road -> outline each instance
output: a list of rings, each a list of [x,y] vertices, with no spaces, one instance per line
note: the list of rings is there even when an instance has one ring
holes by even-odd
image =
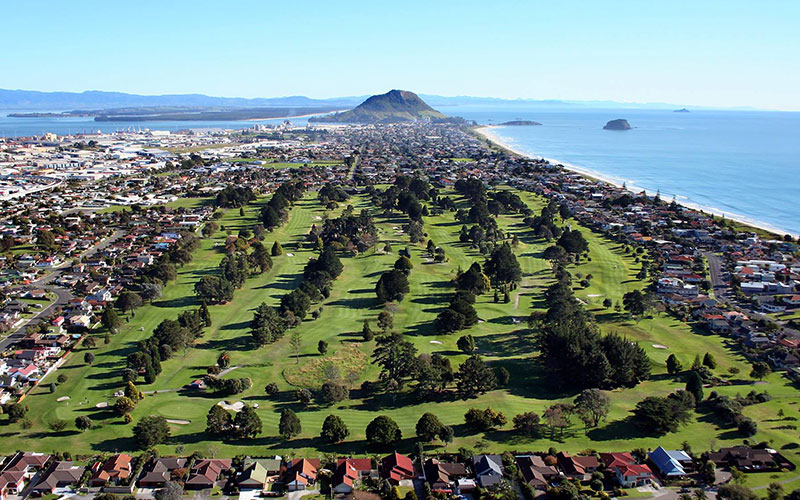
[[[70,290],[62,287],[50,284],[64,273],[64,269],[68,268],[69,264],[66,260],[65,262],[43,277],[31,282],[31,287],[40,288],[51,292],[56,295],[56,300],[0,341],[0,352],[4,351],[23,338],[25,335],[27,327],[51,316],[57,308],[62,307],[67,304],[73,296]],[[121,230],[116,230],[111,236],[102,240],[88,249],[81,257],[83,259],[89,258],[99,251],[104,249],[126,233]]]
[[[728,302],[730,290],[725,278],[725,272],[723,268],[723,262],[721,257],[712,252],[707,251],[702,253],[708,262],[712,286],[715,298],[721,302]]]

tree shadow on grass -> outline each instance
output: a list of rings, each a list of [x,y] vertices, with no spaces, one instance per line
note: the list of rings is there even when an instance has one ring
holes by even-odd
[[[250,321],[244,321],[239,322],[227,324],[221,327],[220,330],[230,331],[231,330],[243,330],[248,329],[250,325]]]
[[[167,300],[162,300],[152,303],[153,307],[164,308],[182,308],[198,306],[200,305],[200,301],[197,296],[192,295],[190,296],[186,296],[179,298]]]
[[[604,426],[595,428],[588,431],[586,435],[593,441],[626,440],[647,437],[658,437],[658,434],[652,432],[648,433],[634,424],[631,417],[613,421]]]
[[[196,346],[197,349],[220,351],[252,351],[257,349],[257,347],[249,336],[241,335],[236,337],[227,339],[210,339]]]
[[[328,305],[334,306],[338,305],[350,309],[372,309],[376,304],[376,299],[373,297],[360,297],[358,298],[344,298],[328,303]]]

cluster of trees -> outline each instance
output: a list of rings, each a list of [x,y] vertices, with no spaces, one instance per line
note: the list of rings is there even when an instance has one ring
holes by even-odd
[[[236,241],[245,242],[238,247],[232,249],[224,256],[219,265],[219,276],[204,276],[195,284],[194,291],[204,301],[218,304],[227,302],[233,299],[235,289],[241,288],[248,277],[270,271],[273,263],[269,250],[259,241],[248,242],[247,238],[240,237]],[[247,244],[252,250],[248,255],[247,251]]]
[[[353,214],[352,206],[348,206],[340,217],[324,221],[322,227],[312,226],[309,236],[309,240],[316,244],[319,248],[331,248],[335,250],[346,250],[353,253],[366,251],[377,243],[377,231],[373,218],[365,208],[357,215]]]
[[[500,286],[512,285],[517,283],[521,280],[522,276],[521,268],[511,247],[508,241],[495,247],[486,261],[483,268],[485,273],[495,285]]]
[[[741,434],[747,437],[755,435],[757,431],[757,423],[752,419],[743,415],[742,412],[744,406],[761,403],[769,401],[771,397],[767,392],[759,393],[752,391],[744,397],[739,396],[733,397],[722,395],[712,392],[706,402],[707,405],[718,418],[728,425],[735,425]]]
[[[397,176],[394,184],[383,191],[375,189],[370,190],[373,204],[387,212],[398,210],[406,214],[413,221],[421,222],[423,216],[427,215],[427,209],[421,201],[435,200],[438,196],[438,192],[425,180],[419,177]]]
[[[642,347],[626,338],[613,333],[603,336],[589,314],[575,299],[570,282],[570,276],[561,266],[556,271],[557,282],[550,286],[544,294],[548,308],[546,313],[533,312],[529,320],[531,327],[538,328],[537,341],[544,362],[551,372],[572,388],[602,388],[633,387],[649,377],[651,368],[650,361]]]
[[[213,375],[207,375],[204,379],[206,386],[211,390],[220,395],[231,395],[240,393],[252,388],[252,380],[249,378],[239,378],[223,379]]]
[[[561,237],[562,229],[556,224],[555,219],[556,215],[560,216],[562,220],[567,218],[571,215],[567,205],[560,205],[554,200],[550,200],[547,206],[543,207],[539,215],[534,217],[529,216],[524,219],[524,223],[534,230],[535,235],[548,241]]]
[[[337,203],[343,202],[347,200],[348,196],[344,189],[340,186],[336,186],[331,184],[325,184],[320,190],[318,194],[318,198],[321,204],[327,208],[332,209],[337,207]]]
[[[413,267],[411,261],[407,255],[401,255],[395,263],[392,269],[383,273],[376,284],[375,290],[378,301],[382,303],[395,301],[400,302],[409,291],[409,284],[408,277]]]
[[[214,404],[210,409],[207,415],[207,420],[206,433],[213,436],[232,436],[238,438],[253,438],[262,433],[262,421],[253,408],[249,405],[245,405],[236,413],[235,417],[228,411],[218,404]]]
[[[140,449],[148,449],[158,444],[162,444],[168,442],[171,437],[169,426],[165,418],[161,416],[148,416],[141,419],[133,428],[133,437],[136,444]]]
[[[450,333],[470,327],[478,322],[478,317],[473,305],[476,301],[476,296],[488,291],[490,287],[490,280],[482,271],[479,263],[473,263],[467,271],[459,273],[454,281],[457,290],[448,307],[438,315],[435,323],[438,331],[445,333]]]
[[[232,208],[230,207],[236,208],[243,207],[255,199],[256,195],[250,187],[242,186],[227,185],[224,189],[218,192],[215,202],[216,207]]]
[[[263,302],[256,308],[256,310],[250,324],[250,332],[253,339],[258,346],[262,346],[274,342],[283,336],[287,328],[287,321],[275,309]]]
[[[161,362],[170,359],[175,352],[187,349],[202,333],[203,329],[211,325],[211,319],[210,312],[204,302],[199,309],[183,311],[176,320],[165,319],[155,328],[151,337],[138,343],[138,349],[127,357],[127,366],[122,375],[124,382],[135,381],[141,373],[146,383],[153,383],[162,369]]]
[[[689,391],[677,391],[665,397],[657,396],[649,396],[638,403],[633,411],[633,422],[645,431],[660,435],[677,431],[680,425],[686,424],[691,419],[691,412],[696,404],[695,398]]]
[[[279,311],[289,328],[295,326],[305,318],[312,303],[320,301],[330,295],[331,283],[342,273],[343,265],[333,248],[325,248],[320,254],[318,258],[311,258],[304,268],[303,279],[298,287],[281,297]]]
[[[452,442],[454,435],[454,429],[450,426],[444,425],[434,413],[424,413],[417,422],[416,427],[416,434],[423,442],[430,442],[437,438],[446,443]]]
[[[502,412],[494,410],[491,408],[482,409],[472,408],[465,413],[464,417],[466,425],[477,432],[483,432],[504,426],[507,422],[507,418]]]
[[[271,231],[280,226],[288,219],[288,209],[291,205],[302,197],[305,191],[305,187],[303,181],[299,180],[290,180],[283,183],[273,194],[270,200],[261,211],[261,220],[265,229]]]

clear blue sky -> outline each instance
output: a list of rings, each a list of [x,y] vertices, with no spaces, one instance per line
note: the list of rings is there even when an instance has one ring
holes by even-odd
[[[420,93],[518,98],[633,101],[800,110],[800,1],[598,1],[364,1],[306,0],[205,2],[200,0],[70,1],[53,0],[40,2],[3,2],[0,24],[0,88],[73,91],[104,90],[149,94],[186,93],[249,97],[296,95],[323,97],[372,94],[399,87]]]

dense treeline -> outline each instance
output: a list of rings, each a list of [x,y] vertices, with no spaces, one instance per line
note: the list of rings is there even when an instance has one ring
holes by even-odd
[[[343,266],[335,251],[331,248],[327,248],[320,253],[319,257],[310,259],[303,271],[303,278],[299,286],[281,298],[279,312],[288,327],[296,326],[305,318],[312,303],[318,302],[329,296],[332,282],[342,273]],[[276,340],[273,337],[270,341]]]
[[[643,348],[628,339],[613,333],[603,336],[589,313],[578,303],[573,294],[569,273],[559,265],[556,270],[557,281],[546,290],[545,297],[548,308],[545,313],[534,312],[529,319],[530,326],[538,330],[536,341],[547,369],[569,386],[576,389],[632,387],[649,377],[651,368],[650,361]]]
[[[223,190],[219,191],[216,197],[215,204],[217,207],[228,208],[238,208],[246,205],[257,198],[251,187],[228,185]]]
[[[280,226],[288,220],[288,210],[291,204],[299,200],[303,195],[306,189],[302,180],[290,180],[283,183],[273,194],[270,200],[261,211],[261,220],[265,229],[271,231]]]
[[[377,230],[373,218],[366,209],[361,211],[358,215],[354,215],[352,206],[348,206],[338,218],[326,220],[321,227],[313,225],[308,239],[320,248],[331,248],[335,250],[342,250],[364,252],[377,243]]]

